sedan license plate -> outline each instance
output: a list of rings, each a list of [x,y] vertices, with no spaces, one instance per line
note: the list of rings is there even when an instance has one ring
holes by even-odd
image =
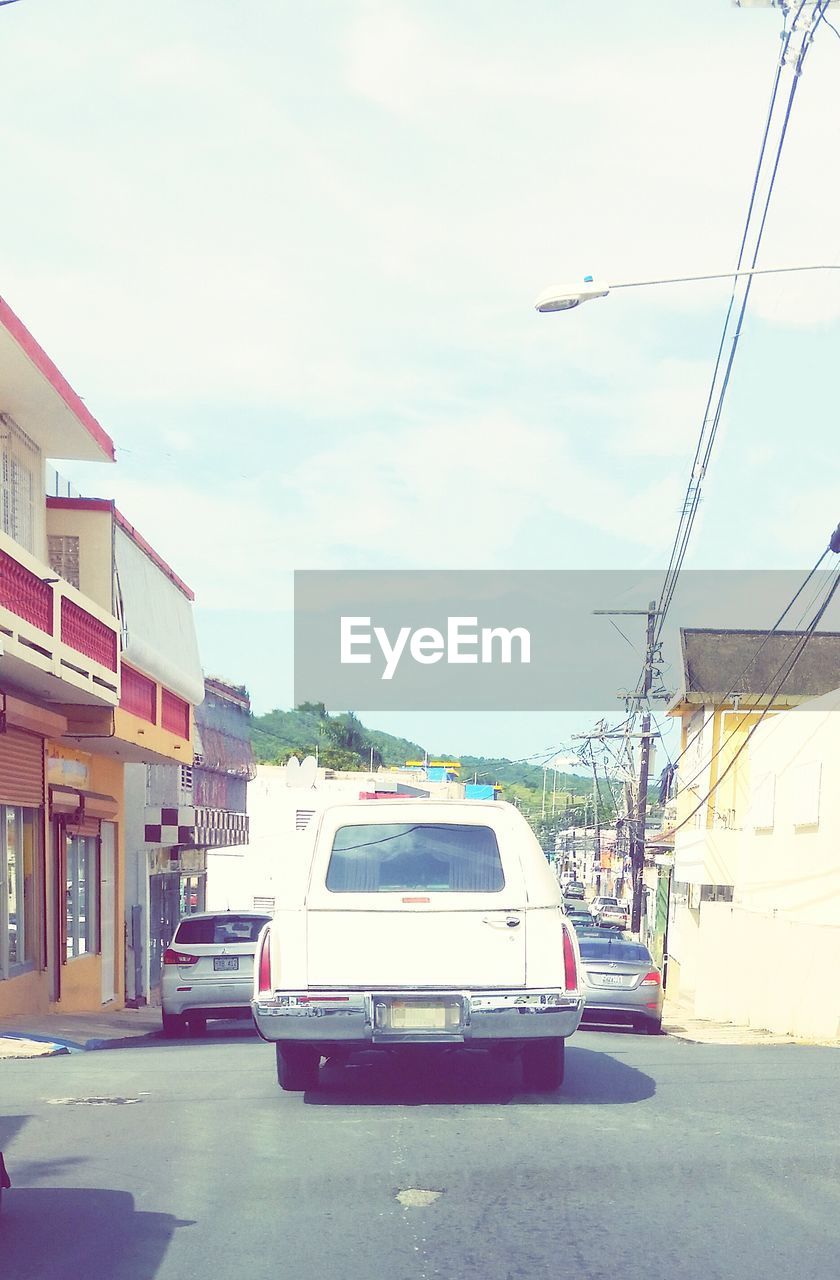
[[[239,967],[239,957],[214,957],[214,971],[236,971]]]
[[[601,984],[607,986],[624,986],[624,978],[620,975],[614,975],[604,974],[600,976]]]

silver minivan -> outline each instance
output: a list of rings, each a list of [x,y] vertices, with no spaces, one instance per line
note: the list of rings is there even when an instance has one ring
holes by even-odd
[[[209,1018],[249,1018],[251,1011],[250,1003],[253,987],[254,957],[260,932],[271,917],[265,913],[246,910],[196,913],[181,918],[170,945],[163,953],[161,987],[162,1019],[164,1035],[202,1034]]]

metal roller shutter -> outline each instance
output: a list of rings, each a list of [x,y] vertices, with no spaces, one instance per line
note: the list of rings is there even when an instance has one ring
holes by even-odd
[[[8,727],[5,733],[0,733],[0,802],[32,808],[42,807],[44,801],[44,741],[41,737]]]

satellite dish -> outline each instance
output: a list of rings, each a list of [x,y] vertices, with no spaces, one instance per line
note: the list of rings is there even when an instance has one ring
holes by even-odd
[[[312,788],[316,783],[318,765],[315,756],[307,756],[300,764],[298,772],[298,780],[297,785],[304,788]]]
[[[317,762],[313,756],[308,756],[301,762],[295,757],[290,758],[286,766],[286,786],[301,789],[309,789],[314,786],[317,774]]]

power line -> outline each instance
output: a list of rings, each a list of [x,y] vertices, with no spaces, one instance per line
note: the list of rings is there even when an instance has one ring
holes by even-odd
[[[806,0],[801,0],[789,30],[783,32],[783,47],[777,66],[746,215],[736,269],[740,269],[746,257],[754,269],[758,258],[793,105],[806,55],[829,0],[818,2],[805,27],[797,48],[795,39]],[[655,639],[660,638],[686,554],[701,500],[702,485],[709,465],[720,422],[752,285],[752,276],[746,276],[742,291],[742,298],[718,390],[715,395],[740,284],[737,280],[730,297],[682,510],[659,601]],[[752,248],[746,252],[758,200],[758,192],[774,118],[781,77],[792,53],[793,78],[783,115],[767,187]]]
[[[832,542],[830,542],[787,605],[768,631],[764,635],[758,647],[753,653],[740,673],[736,676],[734,681],[718,701],[712,704],[714,710],[724,706],[739,689],[747,674],[773,635],[777,633],[783,621],[833,548]],[[702,725],[687,742],[673,762],[675,768],[682,761],[703,731]],[[806,612],[809,612],[823,588],[822,584],[820,589],[812,599]]]
[[[807,644],[840,584],[839,572],[826,599],[812,621],[808,629],[803,635],[796,652],[791,656],[790,661],[768,703],[762,710],[756,722],[745,736],[744,740],[726,767],[706,794],[680,823],[667,829],[669,834],[675,834],[685,826],[709,801],[725,778],[730,773],[736,762],[769,712],[773,709],[773,700],[801,657]]]

